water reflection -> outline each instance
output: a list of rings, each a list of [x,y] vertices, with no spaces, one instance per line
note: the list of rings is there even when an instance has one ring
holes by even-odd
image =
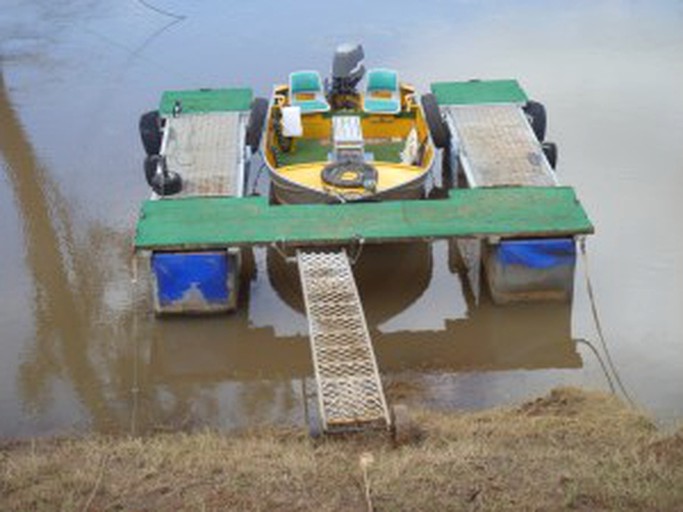
[[[116,257],[117,247],[123,247],[121,235],[101,226],[91,225],[85,240],[77,242],[69,205],[48,173],[39,162],[10,102],[3,74],[0,70],[0,149],[5,163],[4,167],[23,226],[25,259],[33,282],[33,321],[35,329],[34,341],[19,369],[19,389],[26,406],[39,412],[50,406],[54,382],[61,379],[68,382],[96,428],[103,428],[113,418],[109,396],[112,390],[104,382],[106,376],[93,361],[93,344],[89,343],[93,336],[105,323],[97,321],[110,313],[104,309],[103,293],[115,267],[108,266]],[[113,354],[99,353],[98,357],[107,358]],[[111,367],[116,368],[117,360],[110,360]]]
[[[501,308],[484,299],[479,307],[471,311],[469,318],[447,321],[445,329],[437,331],[402,331],[388,334],[379,332],[377,324],[369,324],[382,372],[398,372],[406,370],[448,372],[480,370],[489,371],[522,369],[580,368],[582,362],[570,333],[571,306],[567,304],[520,305]],[[239,313],[231,317],[212,319],[164,319],[157,323],[151,354],[150,370],[158,381],[197,382],[213,384],[228,380],[247,381],[263,379],[296,379],[312,375],[308,339],[302,336],[274,337],[271,329],[251,327],[245,314]],[[365,302],[368,311],[373,304]]]
[[[327,72],[333,47],[343,40],[363,40],[370,66],[391,66],[424,90],[431,80],[514,76],[549,107],[551,136],[561,143],[560,177],[576,188],[599,231],[590,248],[599,303],[615,358],[626,381],[637,384],[637,399],[667,419],[683,415],[680,389],[683,273],[675,271],[683,253],[683,240],[674,228],[680,212],[682,109],[679,99],[683,74],[680,2],[581,2],[568,6],[563,3],[436,2],[425,6],[418,18],[404,16],[411,6],[363,5],[364,23],[358,23],[357,8],[326,17],[322,5],[307,0],[290,8],[287,28],[276,49],[267,34],[283,34],[282,13],[267,0],[228,6],[214,0],[181,6],[188,20],[154,36],[167,21],[136,4],[81,0],[57,3],[44,1],[11,3],[0,13],[5,59],[0,77],[0,150],[4,173],[0,187],[3,247],[0,367],[0,438],[57,432],[70,428],[129,429],[134,418],[140,429],[208,424],[231,427],[262,421],[302,423],[302,380],[310,385],[311,365],[296,272],[265,252],[256,254],[257,270],[243,311],[218,319],[158,320],[149,315],[148,297],[131,293],[129,272],[130,238],[136,210],[147,193],[139,167],[141,152],[135,126],[139,113],[152,107],[162,89],[250,84],[260,96],[301,65]],[[603,378],[591,356],[584,361],[589,371],[565,371],[583,366],[572,339],[568,306],[495,308],[484,296],[477,307],[467,287],[469,279],[449,268],[443,246],[409,248],[415,254],[403,261],[388,248],[364,251],[356,268],[379,360],[388,382],[398,379],[416,383],[425,402],[445,406],[500,404],[519,388],[533,395],[572,376],[578,384],[602,384]],[[573,321],[574,335],[594,338],[585,298],[579,283]]]
[[[424,294],[432,278],[432,255],[430,243],[416,243],[412,244],[356,245],[346,249],[350,259],[355,262],[353,270],[360,293],[367,307],[365,313],[369,324],[378,324],[391,318],[407,308]],[[304,306],[298,269],[294,263],[286,261],[279,252],[273,249],[267,249],[267,272],[270,285],[277,293],[279,298],[296,311],[303,313]]]
[[[425,245],[415,247],[397,260],[416,275],[423,275],[427,278],[414,284],[403,283],[404,291],[396,297],[379,293],[365,281],[374,269],[391,264],[391,255],[400,252],[401,246],[364,252],[354,270],[364,304],[382,375],[391,389],[398,381],[402,387],[420,388],[425,376],[454,376],[461,372],[493,372],[510,370],[567,369],[582,368],[582,361],[571,335],[571,304],[520,305],[509,307],[496,307],[485,294],[476,306],[470,292],[467,313],[463,318],[446,320],[445,328],[431,331],[404,329],[388,332],[382,327],[388,317],[386,311],[411,317],[422,310],[410,312],[419,296],[448,270],[445,266],[432,267],[432,247]],[[230,317],[190,319],[163,319],[156,322],[149,362],[150,379],[177,397],[185,392],[181,410],[186,411],[198,399],[210,397],[225,405],[214,410],[216,416],[194,415],[193,423],[207,422],[227,426],[245,426],[260,421],[287,421],[300,424],[304,415],[305,398],[300,386],[314,387],[308,339],[304,336],[274,336],[274,326],[254,328],[250,321],[248,311],[244,309]],[[296,268],[291,269],[275,251],[268,259],[268,282],[291,308],[302,308],[300,286],[296,280]],[[420,391],[419,401],[442,402],[439,390],[426,387]],[[471,397],[460,397],[464,401],[473,405]],[[454,289],[453,297],[456,301],[460,290]]]
[[[76,398],[87,425],[98,430],[128,430],[132,422],[136,432],[156,428],[186,428],[197,425],[245,426],[264,421],[303,422],[303,397],[298,383],[311,378],[312,372],[307,338],[300,336],[275,336],[277,313],[271,327],[253,327],[249,313],[249,286],[245,286],[241,311],[231,316],[194,319],[154,319],[149,313],[148,297],[135,297],[127,290],[127,235],[91,222],[81,237],[76,236],[72,210],[49,174],[39,162],[11,104],[3,77],[0,73],[0,143],[7,174],[23,224],[25,255],[34,285],[34,340],[18,372],[21,400],[39,416],[49,410],[56,399],[50,391],[56,381],[68,382]],[[432,281],[444,279],[449,271],[442,263],[435,269],[432,247],[428,244],[357,248],[358,265],[354,268],[383,374],[390,376],[406,370],[450,374],[464,370],[484,370],[580,367],[581,362],[569,335],[569,306],[549,306],[540,315],[536,307],[498,308],[485,301],[476,306],[468,293],[467,318],[446,321],[444,330],[418,331],[386,329],[387,322],[401,314],[411,321],[411,307],[425,297]],[[303,308],[296,266],[285,263],[278,253],[269,250],[257,263],[252,288],[266,287],[295,312]]]

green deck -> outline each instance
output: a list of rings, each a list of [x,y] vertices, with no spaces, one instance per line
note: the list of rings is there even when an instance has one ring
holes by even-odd
[[[351,204],[270,206],[264,197],[235,198],[192,198],[145,201],[138,224],[135,243],[136,249],[156,249],[193,250],[222,247],[263,245],[279,242],[306,245],[343,243],[362,238],[367,242],[404,241],[424,239],[479,236],[522,237],[551,237],[593,233],[593,228],[571,187],[529,187],[528,188],[460,189],[452,191],[448,199],[403,201]]]
[[[159,111],[162,116],[167,116],[172,114],[175,102],[180,100],[183,113],[191,113],[195,114],[200,113],[217,112],[246,111],[250,109],[253,94],[251,89],[245,88],[234,88],[232,89],[206,89],[171,91],[165,91],[160,102]]]
[[[441,82],[431,84],[431,89],[440,105],[465,105],[507,103],[517,103],[522,104],[528,102],[528,97],[516,80],[483,80],[481,81],[453,82]]]

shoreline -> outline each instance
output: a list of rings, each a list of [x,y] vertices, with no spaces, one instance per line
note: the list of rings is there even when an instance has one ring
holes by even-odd
[[[54,438],[0,443],[0,493],[3,510],[352,510],[683,510],[683,428],[665,435],[652,420],[608,394],[571,388],[557,388],[547,395],[514,407],[504,407],[475,412],[410,411],[415,426],[400,446],[382,434],[364,434],[352,437],[312,439],[300,430],[268,428],[228,435],[208,430],[191,433],[160,433],[138,438],[89,435],[82,438]]]

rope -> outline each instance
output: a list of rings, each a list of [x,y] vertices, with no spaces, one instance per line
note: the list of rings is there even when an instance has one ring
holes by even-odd
[[[279,256],[283,258],[284,261],[288,264],[296,263],[297,260],[296,256],[288,256],[284,250],[285,244],[286,244],[284,240],[282,240],[271,243],[271,246]],[[281,243],[282,247],[279,247]]]
[[[162,9],[150,4],[145,0],[137,0],[139,4],[143,5],[144,7],[157,13],[177,20],[182,20],[186,19],[186,16],[173,13]]]
[[[374,508],[372,500],[370,482],[368,473],[368,469],[370,465],[374,462],[374,458],[372,454],[368,452],[364,452],[360,457],[359,462],[362,472],[364,488],[364,494],[366,502],[368,512],[373,512]]]
[[[173,26],[180,22],[180,20],[175,20],[165,25],[159,30],[154,33],[136,49],[132,49],[128,46],[113,39],[103,34],[86,27],[83,28],[84,31],[102,40],[112,46],[120,49],[127,53],[129,57],[134,58],[157,68],[178,78],[189,80],[195,80],[196,78],[189,74],[184,72],[178,68],[174,68],[166,65],[163,61],[146,57],[141,54],[142,50],[154,39]]]
[[[599,340],[603,349],[609,367],[622,394],[631,405],[635,407],[635,403],[626,389],[615,366],[606,342],[597,308],[596,301],[588,266],[588,259],[586,249],[586,240],[584,236],[580,240],[580,248],[582,257],[584,273],[593,318],[598,335]]]
[[[362,254],[365,243],[365,239],[361,237],[354,237],[354,240],[357,241],[355,254],[351,257],[349,258],[352,266],[354,266],[357,262]]]
[[[109,456],[105,452],[101,457],[97,479],[93,488],[82,510],[86,512],[88,511],[99,489],[104,473],[107,461]]]
[[[131,423],[130,427],[132,436],[137,436],[137,420],[139,404],[139,343],[138,320],[138,312],[136,307],[135,309],[136,287],[138,280],[138,258],[134,253],[132,264],[131,291],[131,305],[133,310],[132,329],[132,334],[134,346],[133,373],[133,382],[131,390],[132,398]]]
[[[614,384],[606,366],[605,365],[603,360],[595,346],[588,340],[582,338],[572,339],[576,343],[582,343],[588,346],[593,353],[596,357],[602,369],[610,388],[611,394],[616,394],[616,390]]]

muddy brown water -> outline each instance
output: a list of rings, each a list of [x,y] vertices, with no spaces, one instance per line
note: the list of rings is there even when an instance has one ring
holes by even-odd
[[[590,272],[614,363],[634,399],[665,423],[683,418],[683,236],[679,225],[683,212],[683,2],[521,2],[507,7],[495,2],[433,2],[416,10],[413,2],[383,2],[330,14],[320,3],[304,1],[281,17],[281,8],[265,0],[227,7],[220,2],[163,1],[159,6],[186,16],[177,22],[136,2],[4,2],[0,15],[0,357],[0,438],[90,431],[120,432],[212,426],[229,429],[269,424],[304,426],[315,414],[311,363],[296,275],[271,252],[255,251],[255,274],[235,315],[197,319],[154,319],[142,278],[136,289],[131,283],[131,243],[137,209],[148,193],[142,174],[142,151],[136,127],[139,114],[154,107],[163,89],[248,85],[264,96],[294,68],[312,68],[327,72],[335,44],[348,40],[363,40],[369,66],[391,66],[424,91],[432,80],[516,77],[533,96],[546,104],[549,112],[549,137],[560,145],[560,181],[575,187],[598,232],[588,242]],[[447,244],[371,248],[363,252],[356,272],[389,397],[435,408],[470,409],[517,402],[563,383],[607,387],[595,355],[573,338],[596,340],[580,264],[573,305],[544,304],[496,308],[484,298],[478,306],[449,261]]]

